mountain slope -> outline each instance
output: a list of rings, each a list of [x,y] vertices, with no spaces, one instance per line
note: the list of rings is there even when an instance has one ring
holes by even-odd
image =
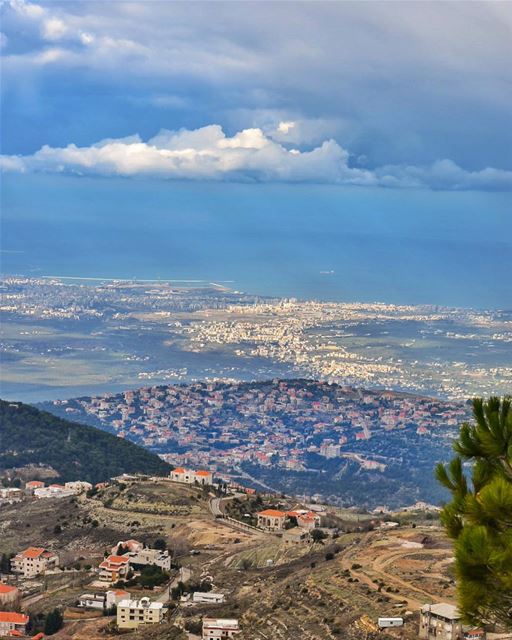
[[[95,428],[67,421],[25,404],[8,402],[0,400],[0,470],[32,464],[42,464],[50,466],[58,472],[61,481],[69,481],[79,479],[95,483],[123,473],[143,473],[161,475],[168,473],[171,467],[157,456],[134,444]]]

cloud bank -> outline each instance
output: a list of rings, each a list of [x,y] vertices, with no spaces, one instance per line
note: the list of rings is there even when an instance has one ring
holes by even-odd
[[[350,153],[334,140],[329,139],[309,150],[301,150],[284,144],[280,140],[295,129],[294,122],[281,122],[274,132],[277,139],[259,128],[243,129],[229,138],[218,123],[192,130],[182,129],[178,131],[162,130],[155,136],[144,142],[139,135],[116,139],[106,139],[90,146],[79,147],[72,143],[60,149],[46,145],[32,155],[22,156],[13,155],[0,157],[0,165],[4,171],[63,173],[86,175],[135,177],[149,177],[166,179],[256,182],[303,182],[396,188],[424,188],[454,190],[512,190],[512,172],[491,168],[472,172],[464,170],[451,160],[444,159],[427,166],[388,165],[370,170],[351,166]]]
[[[290,4],[279,0],[264,2],[99,2],[92,0],[0,0],[2,63],[2,87],[5,154],[28,154],[48,142],[54,147],[64,147],[71,139],[81,146],[113,134],[117,138],[139,130],[144,140],[161,127],[193,129],[214,121],[231,131],[254,127],[273,133],[273,141],[316,146],[333,137],[357,157],[367,156],[368,166],[403,165],[429,166],[441,157],[473,171],[488,166],[512,170],[510,112],[512,99],[511,60],[512,13],[507,2],[378,2],[303,2]],[[274,131],[280,122],[297,124]]]

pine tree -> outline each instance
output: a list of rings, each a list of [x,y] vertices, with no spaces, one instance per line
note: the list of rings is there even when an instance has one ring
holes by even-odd
[[[436,469],[437,480],[451,491],[452,499],[442,510],[441,518],[448,535],[454,540],[455,564],[459,610],[466,622],[473,624],[496,623],[512,630],[512,417],[511,398],[490,397],[487,401],[473,399],[474,424],[465,423],[461,426],[458,440],[454,444],[456,456],[447,466],[439,464]]]

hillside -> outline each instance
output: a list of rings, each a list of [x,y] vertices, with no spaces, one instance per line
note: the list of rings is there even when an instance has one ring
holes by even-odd
[[[170,470],[169,465],[163,461],[159,457],[132,443],[95,428],[67,421],[51,414],[22,403],[12,403],[0,400],[0,469],[18,468],[28,465],[43,465],[52,467],[59,475],[60,481],[69,481],[79,479],[95,483],[123,473],[143,473],[160,475],[165,474]]]
[[[438,504],[449,497],[434,477],[434,466],[439,461],[447,462],[451,454],[451,443],[458,433],[458,425],[471,416],[468,404],[390,391],[352,388],[308,379],[275,379],[242,383],[218,382],[155,386],[115,394],[48,402],[39,407],[56,415],[122,435],[162,456],[175,466],[187,466],[198,460],[253,484],[289,494],[307,495],[344,506],[364,506],[372,509],[384,505],[394,509],[421,501]]]

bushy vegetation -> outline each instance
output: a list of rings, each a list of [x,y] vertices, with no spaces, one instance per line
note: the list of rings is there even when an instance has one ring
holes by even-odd
[[[466,621],[475,624],[498,623],[512,630],[512,413],[511,400],[492,397],[486,403],[481,398],[473,401],[474,424],[464,423],[461,428],[459,438],[453,446],[457,456],[446,466],[440,464],[436,471],[437,479],[452,493],[452,501],[445,506],[441,514],[441,519],[449,536],[454,540],[458,599],[459,608]],[[470,463],[471,477],[466,474],[467,463]]]
[[[92,427],[70,422],[25,404],[0,401],[0,440],[3,445],[0,449],[0,470],[35,464],[49,465],[59,473],[61,481],[70,481],[79,479],[95,483],[123,473],[143,473],[159,475],[167,474],[171,467],[157,456],[132,443]]]

